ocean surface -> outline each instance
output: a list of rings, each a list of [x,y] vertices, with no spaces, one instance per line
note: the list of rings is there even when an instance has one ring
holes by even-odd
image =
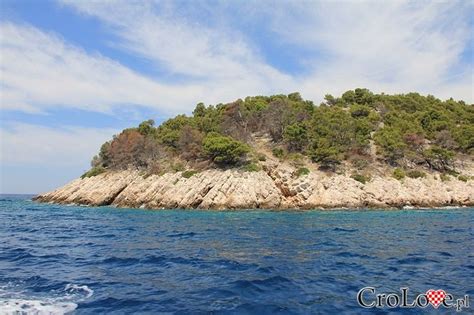
[[[408,287],[411,298],[430,289],[442,289],[456,297],[471,295],[471,305],[474,301],[474,209],[371,211],[245,211],[145,210],[64,206],[34,203],[26,196],[1,195],[0,200],[0,314],[166,314],[310,314],[411,313],[442,313],[430,306],[424,309],[364,309],[357,304],[356,295],[361,288],[372,285],[378,293],[400,292],[400,287]]]

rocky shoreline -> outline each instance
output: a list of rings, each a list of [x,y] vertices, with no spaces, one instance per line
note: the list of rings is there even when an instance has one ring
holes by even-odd
[[[160,175],[143,176],[140,172],[129,170],[108,172],[83,179],[79,178],[56,190],[34,197],[36,201],[63,204],[74,204],[96,206],[111,206],[131,208],[161,209],[165,208],[200,209],[289,209],[382,208],[425,207],[474,206],[474,181],[470,180],[465,182],[454,178],[448,181],[441,181],[438,174],[428,174],[426,178],[407,178],[399,180],[389,176],[379,175],[364,184],[355,180],[348,175],[338,174],[328,174],[318,171],[312,171],[309,175],[297,176],[294,169],[281,165],[271,165],[258,172],[245,172],[238,170],[222,170],[216,169],[206,170],[187,178],[180,172]]]

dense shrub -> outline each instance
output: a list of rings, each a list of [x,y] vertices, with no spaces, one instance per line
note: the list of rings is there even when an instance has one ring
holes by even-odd
[[[402,131],[396,128],[390,127],[385,127],[380,129],[376,132],[374,137],[375,141],[379,148],[378,153],[380,153],[389,163],[394,164],[405,155],[405,151],[407,146],[403,139],[403,135]]]
[[[258,154],[257,159],[260,161],[266,161],[266,156],[263,154]]]
[[[304,165],[304,155],[300,153],[289,153],[286,157],[286,158],[290,163],[291,165],[295,167],[299,167]]]
[[[193,176],[199,172],[195,170],[187,170],[183,172],[182,173],[182,177],[185,178],[189,178]]]
[[[260,165],[256,163],[248,163],[243,166],[243,170],[247,172],[256,172],[261,170],[262,169]]]
[[[208,134],[204,140],[203,144],[203,148],[206,154],[215,162],[219,164],[234,164],[243,159],[244,156],[250,151],[249,147],[245,144],[239,141],[235,140],[230,137],[224,136],[213,132]]]
[[[451,178],[448,174],[442,173],[441,172],[440,177],[441,181],[446,182],[446,181],[450,181],[451,179]]]
[[[277,147],[272,149],[272,153],[275,157],[280,158],[282,158],[283,157],[285,152],[284,151],[282,148]]]
[[[426,176],[426,174],[422,171],[416,170],[412,170],[408,172],[407,173],[406,175],[411,178],[425,178]]]
[[[343,157],[342,152],[338,148],[331,146],[331,144],[324,139],[320,139],[319,142],[313,144],[312,148],[309,151],[309,155],[313,161],[321,164],[322,168],[334,170],[336,165],[341,163]]]
[[[461,182],[462,181],[467,182],[470,178],[467,176],[463,175],[459,175],[458,178]]]
[[[144,136],[146,136],[153,135],[155,132],[154,124],[155,124],[154,120],[150,119],[139,124],[138,128],[138,132]]]
[[[101,146],[100,153],[93,157],[91,166],[109,169],[144,169],[153,174],[173,170],[169,162],[180,160],[196,169],[204,169],[213,162],[231,166],[243,162],[255,135],[268,135],[272,141],[268,145],[275,157],[282,158],[296,154],[307,156],[322,169],[334,171],[347,159],[358,170],[366,169],[370,161],[381,160],[391,165],[406,168],[421,166],[445,173],[453,172],[457,154],[474,154],[474,107],[461,101],[448,100],[442,101],[432,96],[423,96],[416,93],[393,95],[375,94],[366,89],[358,88],[344,93],[339,97],[325,95],[325,101],[318,106],[304,99],[296,92],[288,95],[258,96],[247,97],[227,104],[206,105],[202,103],[197,104],[191,116],[180,115],[167,120],[156,127],[153,120],[145,120],[135,128],[126,129]],[[256,155],[254,159],[263,161],[265,157]],[[371,155],[375,147],[377,156]]]
[[[179,162],[175,163],[174,162],[171,166],[171,169],[175,172],[181,172],[185,170],[185,168],[183,164]]]
[[[106,170],[105,168],[98,166],[100,167],[94,167],[85,173],[81,176],[82,179],[90,177],[96,176],[105,172]]]
[[[357,181],[363,183],[361,184],[365,184],[372,179],[368,176],[365,176],[360,174],[353,174],[352,173],[351,178]]]
[[[393,172],[393,177],[398,180],[402,180],[406,175],[404,170],[400,168],[395,168]]]
[[[174,118],[168,120],[163,123],[158,127],[157,132],[157,137],[160,142],[170,147],[174,148],[178,148],[178,142],[180,138],[182,128],[187,125],[191,124],[192,119],[183,115],[179,115]]]
[[[311,172],[310,171],[308,168],[304,167],[300,167],[296,172],[295,175],[298,177],[302,176],[307,175]]]
[[[289,151],[300,151],[306,146],[307,142],[307,130],[305,124],[301,123],[295,123],[287,126],[284,130],[284,138],[287,143]]]

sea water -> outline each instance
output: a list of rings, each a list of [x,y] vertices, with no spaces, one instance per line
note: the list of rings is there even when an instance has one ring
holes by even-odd
[[[474,209],[394,210],[390,211],[362,210],[321,211],[253,211],[146,210],[66,206],[34,203],[28,196],[2,195],[0,199],[0,314],[145,314],[168,313],[195,314],[212,312],[219,314],[346,314],[403,312],[414,314],[436,312],[431,306],[424,309],[365,309],[358,305],[356,295],[362,287],[372,286],[379,292],[400,292],[400,287],[407,287],[414,294],[423,293],[430,289],[442,289],[456,296],[474,295]]]

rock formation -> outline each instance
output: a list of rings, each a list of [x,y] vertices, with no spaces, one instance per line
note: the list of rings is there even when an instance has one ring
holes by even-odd
[[[428,174],[426,178],[406,178],[400,181],[389,176],[375,176],[365,184],[359,182],[344,174],[328,174],[314,169],[307,175],[296,176],[296,169],[288,165],[267,163],[262,171],[246,172],[239,170],[222,170],[216,169],[206,170],[185,179],[181,172],[158,175],[144,176],[137,171],[126,170],[122,171],[111,171],[91,177],[76,180],[54,191],[37,196],[35,201],[96,206],[109,205],[122,207],[156,209],[167,208],[231,209],[253,209],[257,208],[274,209],[356,208],[393,208],[406,206],[423,207],[458,206],[474,206],[474,180],[462,181],[453,177],[450,181],[441,181],[438,174]]]

